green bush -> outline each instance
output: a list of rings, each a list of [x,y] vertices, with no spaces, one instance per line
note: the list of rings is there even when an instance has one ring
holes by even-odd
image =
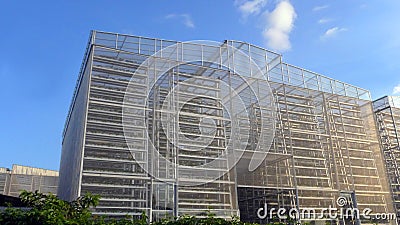
[[[105,220],[105,218],[92,215],[90,211],[90,207],[94,207],[98,204],[100,197],[89,193],[72,202],[69,202],[58,199],[55,195],[51,194],[46,195],[38,192],[31,192],[23,191],[20,195],[21,200],[30,208],[24,209],[9,207],[2,212],[0,212],[0,225],[148,225],[147,218],[145,214],[142,215],[141,219],[136,220],[128,219],[130,218],[119,220]],[[237,218],[232,218],[232,220],[226,220],[218,218],[211,214],[204,218],[198,218],[191,216],[184,216],[170,220],[164,220],[151,223],[151,225],[256,225],[242,222]]]

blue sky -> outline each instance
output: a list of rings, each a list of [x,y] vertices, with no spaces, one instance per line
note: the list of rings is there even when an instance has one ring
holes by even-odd
[[[189,1],[34,1],[1,0],[0,5],[0,73],[1,83],[0,94],[2,102],[0,113],[0,167],[11,167],[12,163],[58,170],[61,150],[61,135],[89,33],[91,29],[185,41],[202,39],[220,41],[230,39],[246,41],[282,53],[285,61],[354,85],[371,90],[373,99],[388,94],[400,94],[400,0],[338,0],[334,1],[322,0],[285,0]]]

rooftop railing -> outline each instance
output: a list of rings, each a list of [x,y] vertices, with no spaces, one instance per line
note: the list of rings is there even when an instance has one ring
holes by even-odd
[[[263,71],[265,71],[265,76],[268,81],[319,91],[327,93],[345,96],[364,100],[371,101],[371,96],[369,91],[328,77],[287,63],[282,62],[282,56],[274,52],[245,42],[232,40],[227,40],[219,45],[210,45],[204,42],[206,44],[187,42],[183,42],[130,35],[98,31],[92,31],[89,40],[74,92],[63,133],[64,138],[73,108],[74,103],[79,89],[88,56],[92,45],[100,46],[136,54],[146,55],[150,56],[157,53],[159,58],[164,56],[161,54],[169,54],[167,58],[171,58],[171,54],[176,54],[176,60],[180,61],[189,60],[192,56],[201,54],[201,56],[208,59],[212,57],[210,54],[216,53],[215,48],[220,48],[218,57],[228,57],[235,54],[235,52],[224,55],[223,51],[226,51],[226,45],[231,46],[247,55]],[[174,51],[168,52],[168,50],[160,52],[159,51],[176,44],[180,45]],[[250,67],[245,65],[246,61],[235,67],[238,71],[247,69]],[[398,106],[400,105],[397,100],[397,103],[392,103]]]

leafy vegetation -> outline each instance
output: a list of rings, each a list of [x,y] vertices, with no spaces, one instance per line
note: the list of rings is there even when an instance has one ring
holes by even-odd
[[[115,220],[110,220],[106,221],[105,218],[92,215],[90,211],[90,207],[95,207],[98,203],[100,198],[99,196],[88,193],[84,196],[80,197],[73,202],[69,202],[58,199],[55,195],[51,194],[46,195],[38,192],[33,192],[23,191],[20,195],[21,200],[28,206],[28,209],[14,208],[10,206],[0,213],[0,224],[3,225],[143,225],[147,224],[145,216],[140,220],[133,220],[125,219],[117,221]]]
[[[3,225],[148,225],[147,218],[145,214],[142,215],[141,219],[133,220],[128,218],[120,220],[107,220],[103,217],[93,216],[89,208],[97,206],[100,198],[98,195],[93,195],[89,193],[72,202],[68,202],[58,199],[55,195],[51,194],[46,195],[38,192],[31,192],[23,191],[20,195],[21,200],[30,208],[25,209],[15,208],[10,206],[0,213],[0,224]],[[170,220],[164,220],[151,223],[151,225],[256,225],[242,222],[237,218],[232,218],[232,220],[225,220],[220,218],[216,218],[211,214],[204,218],[198,218],[191,216],[185,216]]]

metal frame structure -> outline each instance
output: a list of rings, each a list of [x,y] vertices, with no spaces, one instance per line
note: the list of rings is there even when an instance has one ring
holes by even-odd
[[[13,165],[12,170],[5,168],[0,168],[0,194],[18,197],[22,190],[33,191],[38,191],[42,193],[51,193],[56,194],[58,185],[58,171],[49,170],[31,167],[18,165]]]
[[[400,218],[400,96],[385,96],[374,101],[373,104],[377,124],[378,128],[381,146],[384,158],[392,196],[395,210],[396,210],[397,218]]]
[[[10,181],[11,171],[7,168],[0,168],[0,194],[5,195],[6,195]]]
[[[169,216],[194,215],[201,216],[210,211],[220,217],[229,218],[233,215],[240,215],[245,221],[269,222],[256,217],[257,210],[264,202],[277,207],[322,209],[330,206],[336,207],[336,197],[353,193],[351,199],[360,210],[369,207],[376,213],[392,212],[392,206],[376,131],[369,91],[327,77],[283,62],[281,55],[244,42],[227,40],[219,46],[221,52],[225,51],[224,46],[231,46],[245,54],[261,69],[272,90],[276,109],[275,137],[267,157],[255,171],[249,172],[247,166],[250,158],[243,157],[231,171],[221,163],[221,172],[225,175],[210,183],[191,186],[181,186],[182,182],[200,182],[201,178],[191,179],[191,174],[184,174],[184,165],[192,165],[214,159],[226,145],[225,140],[229,137],[230,125],[223,116],[223,109],[219,103],[218,82],[213,81],[206,83],[209,76],[228,77],[236,73],[247,73],[244,64],[235,66],[232,71],[206,64],[187,64],[174,68],[161,77],[157,77],[158,82],[151,91],[147,86],[148,80],[155,79],[151,67],[136,73],[140,65],[149,57],[165,47],[177,44],[181,50],[176,57],[177,61],[190,58],[192,53],[199,56],[207,55],[213,46],[203,45],[199,47],[189,43],[96,31],[92,31],[63,133],[63,142],[60,172],[59,196],[67,200],[72,200],[88,191],[102,196],[99,206],[92,210],[96,214],[120,217],[127,215],[138,216],[144,211],[154,220]],[[174,127],[164,132],[160,128],[159,107],[171,87],[185,77],[194,77],[206,80],[181,92],[186,95],[195,94],[200,96],[182,108],[187,116],[179,116],[179,124],[189,137],[198,135],[195,125],[202,118],[212,118],[219,128],[213,144],[207,148],[208,156],[190,152],[190,146],[197,143],[180,143],[183,147],[177,149],[167,140],[166,135],[175,133]],[[131,136],[125,138],[122,125],[123,101],[128,84],[133,78],[136,92],[130,94],[132,109],[146,107],[146,113],[141,116],[137,115],[130,118],[133,123]],[[179,168],[170,168],[160,163],[151,155],[147,155],[149,142],[155,143],[162,155],[181,162]],[[249,125],[258,133],[260,116],[257,108],[248,107],[254,116]],[[205,90],[216,93],[213,99],[201,97],[200,93]],[[169,182],[165,183],[154,179],[147,170]],[[145,96],[151,96],[149,104],[144,103]],[[251,151],[251,144],[261,140],[253,140],[248,146]],[[235,52],[227,56],[235,58]],[[134,149],[134,158],[130,149]]]

